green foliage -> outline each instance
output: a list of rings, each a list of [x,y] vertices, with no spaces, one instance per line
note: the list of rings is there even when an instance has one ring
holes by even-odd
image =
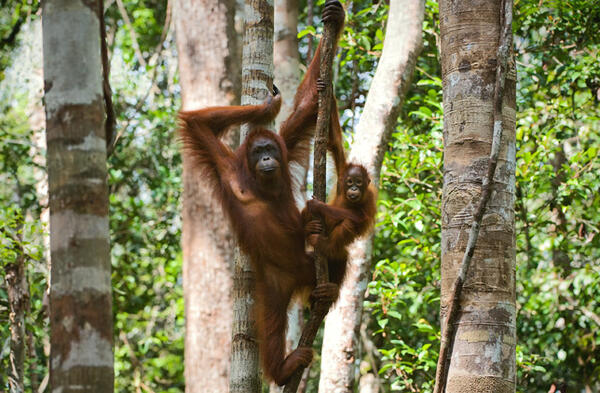
[[[380,209],[373,256],[375,263],[366,309],[371,311],[374,340],[380,352],[380,377],[383,378],[385,391],[415,391],[428,392],[432,391],[439,346],[439,260],[441,237],[440,215],[442,180],[442,87],[435,43],[435,20],[437,16],[437,3],[428,1],[423,35],[424,49],[418,61],[412,89],[407,96],[398,126],[384,160],[380,188]]]
[[[7,80],[0,82],[0,161],[0,227],[0,370],[9,370],[10,340],[9,309],[5,267],[22,259],[26,266],[30,300],[29,308],[26,312],[26,321],[27,347],[26,366],[29,371],[26,376],[25,381],[28,386],[40,381],[46,375],[47,347],[43,346],[48,336],[44,299],[47,283],[47,272],[42,245],[44,229],[39,219],[42,208],[38,200],[36,187],[45,170],[40,164],[40,152],[33,143],[35,133],[30,127],[28,122],[27,97],[22,93],[20,88],[10,89]],[[0,391],[8,386],[8,373],[0,373]]]
[[[23,262],[28,275],[30,303],[29,308],[25,310],[26,344],[27,342],[25,365],[30,371],[25,377],[26,386],[32,386],[32,378],[40,380],[44,377],[46,370],[45,366],[47,355],[44,351],[43,340],[48,337],[45,309],[43,304],[47,273],[43,268],[43,249],[39,243],[41,236],[42,229],[39,222],[27,221],[21,213],[25,210],[18,206],[3,206],[0,215],[0,279],[2,283],[0,287],[0,370],[10,370],[10,332],[8,295],[6,286],[6,269],[9,264]],[[0,373],[0,387],[8,386],[8,373]]]
[[[600,164],[597,158],[597,147],[600,141],[600,111],[598,105],[600,98],[600,39],[594,30],[600,15],[596,1],[549,2],[519,1],[515,24],[519,65],[517,137],[517,176],[518,188],[517,213],[518,253],[517,287],[519,310],[519,387],[522,392],[546,392],[552,382],[566,382],[570,390],[579,391],[588,386],[597,388],[600,372],[600,337],[597,333],[600,313],[600,280],[599,247],[600,201],[598,197]]]
[[[547,392],[552,382],[567,382],[570,390],[599,389],[600,241],[600,163],[597,158],[600,141],[600,74],[598,22],[600,9],[595,0],[558,1],[516,0],[514,29],[518,71],[517,102],[517,259],[518,327],[517,366],[519,392]],[[173,135],[175,114],[179,104],[173,33],[165,31],[166,2],[154,0],[124,1],[130,24],[114,2],[105,12],[111,52],[113,98],[118,116],[118,145],[109,160],[110,210],[114,303],[116,392],[178,392],[183,390],[183,300],[181,280],[180,219],[181,161]],[[442,180],[442,92],[436,40],[438,32],[438,2],[427,0],[423,34],[424,46],[411,87],[385,158],[380,184],[378,225],[374,246],[372,279],[368,287],[366,336],[374,345],[366,345],[359,359],[360,373],[378,373],[382,390],[431,392],[439,347],[440,215]],[[22,94],[32,88],[25,80],[4,81],[0,93],[0,226],[20,236],[18,242],[0,231],[0,255],[2,266],[25,254],[32,300],[26,327],[31,336],[33,356],[28,356],[28,386],[39,383],[47,372],[47,323],[43,305],[46,276],[39,219],[42,209],[36,186],[45,170],[39,160],[41,151],[34,146],[29,104],[37,99]],[[347,140],[352,141],[352,130],[360,115],[382,49],[388,5],[359,0],[346,4],[347,19],[335,65],[335,88]],[[11,42],[4,42],[20,21],[29,22],[39,3],[17,0],[0,9],[0,81],[9,67],[20,67],[15,55],[26,43],[20,34]],[[0,370],[8,367],[7,295],[3,275],[0,290]],[[301,53],[306,56],[306,41],[319,35],[321,0],[315,7],[313,26],[302,25],[307,17],[301,14]],[[317,390],[318,366],[312,366],[308,392]],[[0,390],[7,385],[0,372]],[[32,75],[30,69],[13,75]]]
[[[181,273],[179,201],[181,186],[180,174],[181,162],[174,136],[176,112],[179,106],[178,88],[175,84],[175,61],[173,33],[163,29],[166,15],[166,1],[125,1],[124,5],[131,21],[131,27],[126,23],[115,2],[105,11],[111,54],[113,99],[118,117],[117,130],[120,139],[109,161],[110,213],[112,253],[115,342],[115,358],[116,392],[134,392],[149,389],[155,392],[180,392],[184,390],[183,371],[183,304]],[[0,178],[3,185],[0,189],[0,227],[5,227],[10,211],[23,218],[23,241],[41,243],[39,218],[41,213],[36,186],[45,169],[38,161],[40,151],[33,146],[34,133],[29,122],[30,103],[40,98],[23,95],[29,90],[42,88],[29,80],[31,75],[40,71],[40,64],[32,64],[34,59],[22,58],[12,66],[10,75],[17,79],[7,80],[0,90]],[[31,302],[27,328],[32,333],[33,345],[28,362],[26,387],[36,388],[47,373],[48,327],[42,304],[46,283],[45,261],[28,262]],[[8,336],[6,293],[3,281],[0,286],[0,370],[8,369]],[[9,254],[6,242],[0,235],[2,263],[9,262],[14,253]],[[23,47],[42,37],[30,34],[16,41]],[[140,68],[140,58],[134,54],[133,35],[147,68]],[[5,379],[0,379],[0,390],[7,386]],[[28,244],[25,249],[30,256],[35,255]],[[30,375],[38,379],[34,382],[28,379]],[[21,51],[21,46],[12,55]]]
[[[19,45],[19,33],[24,25],[34,17],[40,5],[39,0],[0,0],[0,82],[5,78],[4,70],[12,63],[13,55],[12,50]]]
[[[136,392],[140,390],[159,392],[180,392],[184,390],[183,369],[183,340],[184,324],[180,245],[181,229],[180,213],[181,161],[174,135],[176,114],[179,107],[179,95],[173,79],[175,65],[173,33],[162,32],[166,2],[124,2],[132,23],[130,27],[122,21],[119,14],[115,6],[108,9],[109,27],[118,27],[115,37],[111,76],[114,103],[118,114],[117,132],[121,135],[109,160],[110,216],[112,253],[113,304],[115,337],[115,390],[119,392]],[[129,28],[133,28],[146,68],[140,68],[140,58],[136,56]]]
[[[600,338],[598,332],[600,266],[598,260],[600,217],[598,144],[600,136],[598,35],[592,32],[598,19],[597,5],[590,1],[565,2],[551,1],[516,1],[514,26],[518,68],[517,159],[517,244],[518,344],[517,351],[518,390],[524,392],[547,392],[551,384],[566,382],[572,391],[598,387]],[[428,1],[424,27],[424,49],[418,63],[416,76],[382,171],[379,223],[373,258],[376,263],[366,308],[371,310],[374,340],[380,351],[380,373],[385,379],[385,390],[431,392],[439,337],[439,237],[441,176],[441,88],[434,35],[438,4]]]

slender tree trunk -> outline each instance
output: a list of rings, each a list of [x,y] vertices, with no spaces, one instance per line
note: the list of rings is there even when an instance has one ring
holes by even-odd
[[[43,2],[43,42],[47,153],[50,205],[51,272],[50,315],[51,331],[50,380],[53,391],[72,392],[76,391],[99,392],[112,392],[114,384],[110,247],[109,240],[106,150],[100,45],[99,1],[48,0]]]
[[[232,267],[234,242],[227,221],[223,217],[222,209],[212,195],[211,189],[192,168],[188,157],[183,156],[183,234],[182,238],[183,258],[183,277],[186,323],[185,344],[185,376],[187,393],[228,392],[230,347],[232,315]],[[174,9],[183,109],[190,110],[209,106],[238,104],[240,83],[236,33],[234,27],[234,0],[176,0]],[[229,135],[230,145],[237,144],[236,136]]]
[[[241,253],[238,247],[235,259],[234,282],[234,317],[232,333],[232,353],[231,360],[230,393],[257,393],[261,391],[261,382],[259,370],[259,358],[258,345],[252,311],[255,284],[254,277],[249,258]],[[266,0],[245,0],[244,33],[242,55],[242,105],[254,105],[262,103],[273,89],[273,24],[274,14],[273,3]],[[250,129],[245,125],[241,129],[240,142],[245,139]]]
[[[24,369],[25,347],[25,313],[29,305],[29,290],[26,275],[26,271],[24,250],[20,246],[15,261],[6,265],[5,270],[5,275],[9,304],[10,342],[10,353],[9,358],[10,370],[7,370],[10,393],[20,393],[24,392]]]
[[[494,96],[498,58],[497,54],[500,36],[502,0],[486,1],[469,0],[460,2],[441,0],[440,5],[441,52],[444,102],[444,175],[442,210],[442,265],[441,320],[445,320],[452,297],[454,283],[458,276],[474,218],[474,213],[481,199],[483,179],[487,176],[494,127]],[[450,362],[445,392],[500,393],[515,391],[515,347],[516,341],[514,201],[515,197],[515,79],[514,62],[510,61],[506,78],[502,108],[502,135],[497,167],[491,183],[492,193],[483,217],[476,246],[460,298],[458,317],[453,325],[455,329],[454,344],[449,350]]]
[[[362,163],[368,170],[374,182],[378,184],[383,157],[392,132],[395,128],[400,110],[411,81],[416,61],[421,49],[424,12],[424,0],[391,0],[382,56],[375,74],[357,130],[349,157],[350,161]],[[328,315],[324,333],[319,390],[325,392],[352,392],[355,378],[356,368],[355,364],[364,296],[369,278],[373,232],[351,245],[347,274],[341,289],[339,299]]]

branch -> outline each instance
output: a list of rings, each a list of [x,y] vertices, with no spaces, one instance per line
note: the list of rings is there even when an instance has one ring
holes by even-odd
[[[171,0],[167,0],[165,19],[161,36],[158,43],[155,48],[154,52],[148,63],[152,68],[152,75],[150,79],[150,84],[143,96],[138,100],[132,112],[137,114],[145,103],[150,94],[155,90],[160,90],[156,84],[156,79],[158,75],[158,64],[160,63],[163,50],[163,45],[171,29]],[[120,128],[119,132],[112,138],[112,143],[107,149],[107,155],[110,156],[116,147],[117,144],[127,129],[133,117],[129,117]]]
[[[501,31],[497,53],[497,59],[496,78],[493,101],[494,109],[494,115],[493,138],[487,173],[482,183],[481,199],[473,215],[473,223],[469,235],[468,241],[458,274],[454,283],[451,296],[451,301],[447,316],[443,323],[440,352],[437,366],[434,393],[441,393],[445,391],[446,380],[450,362],[448,355],[453,344],[455,329],[455,321],[458,315],[460,297],[465,279],[472,259],[486,205],[490,198],[492,189],[493,178],[497,164],[502,134],[502,113],[504,89],[508,58],[510,52],[513,0],[503,0],[500,15],[500,21]]]
[[[133,26],[122,1],[123,0],[117,0],[117,5],[120,12],[129,30],[130,36],[132,42],[132,46],[140,64],[144,68],[146,68],[147,64],[143,56],[140,48],[138,42],[134,27]]]
[[[324,24],[323,41],[320,63],[320,77],[327,88],[319,91],[319,101],[314,150],[313,188],[315,197],[322,201],[326,201],[326,156],[328,141],[332,94],[332,67],[336,37],[335,27],[330,21]],[[304,328],[297,347],[312,347],[317,332],[323,320],[329,309],[330,304],[316,301],[313,306],[309,319]],[[317,285],[329,282],[327,259],[316,249],[315,265]],[[285,386],[284,393],[296,393],[304,368],[298,368]]]

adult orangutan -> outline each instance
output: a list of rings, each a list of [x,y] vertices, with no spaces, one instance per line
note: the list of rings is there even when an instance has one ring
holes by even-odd
[[[207,178],[230,220],[241,249],[249,256],[256,274],[256,319],[263,366],[266,376],[281,385],[285,384],[295,370],[308,365],[312,359],[312,349],[305,347],[298,348],[285,357],[285,332],[287,324],[287,309],[293,295],[313,289],[311,299],[331,303],[338,290],[334,283],[317,286],[312,258],[304,249],[304,231],[301,215],[294,202],[288,165],[290,161],[299,161],[308,154],[310,139],[314,133],[318,106],[317,87],[321,47],[320,45],[295,96],[293,112],[281,127],[279,136],[261,126],[274,118],[280,110],[281,98],[275,86],[273,93],[263,105],[214,107],[193,111],[182,111],[179,115],[181,122],[180,132],[184,154],[191,158],[200,176]],[[234,152],[219,140],[229,126],[248,122],[252,128],[244,143]],[[343,26],[344,11],[339,1],[327,1],[323,13],[323,20],[333,22],[339,34]]]

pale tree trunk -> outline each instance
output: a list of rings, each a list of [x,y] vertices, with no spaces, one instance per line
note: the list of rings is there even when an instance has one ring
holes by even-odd
[[[383,157],[392,133],[396,126],[398,117],[406,92],[409,88],[417,58],[422,47],[422,25],[424,17],[424,0],[391,0],[386,33],[382,55],[374,77],[356,133],[349,157],[350,161],[364,164],[373,180],[378,185]],[[340,291],[340,296],[335,306],[328,315],[326,322],[323,343],[319,390],[323,392],[352,392],[355,379],[357,350],[364,297],[369,277],[373,232],[351,244],[346,277]]]
[[[466,249],[476,210],[482,197],[489,164],[493,135],[500,121],[494,122],[494,99],[503,1],[460,1],[441,0],[440,8],[441,52],[444,105],[444,175],[442,209],[442,262],[441,320],[445,321],[453,297],[452,293]],[[504,101],[498,106],[502,115],[502,136],[495,174],[491,182],[491,197],[484,211],[479,234],[459,300],[459,312],[452,326],[455,330],[453,347],[449,347],[450,364],[445,392],[508,393],[515,391],[515,345],[516,341],[514,205],[515,195],[515,77],[514,62],[510,61],[504,89]]]
[[[228,222],[224,218],[221,207],[213,197],[211,187],[203,182],[201,174],[194,170],[188,157],[183,155],[183,185],[184,189],[182,215],[183,280],[186,324],[185,341],[185,377],[187,393],[228,392],[232,313],[232,267],[234,243]],[[180,83],[182,91],[182,109],[189,110],[218,105],[230,105],[239,103],[239,61],[237,57],[237,38],[234,26],[234,0],[177,0],[174,4],[174,11],[179,64]],[[231,141],[237,138],[229,136]]]
[[[114,384],[110,247],[109,242],[108,199],[102,70],[100,48],[99,1],[48,0],[43,2],[43,51],[50,218],[51,277],[50,312],[51,333],[50,380],[53,391],[62,392],[84,391],[91,392],[112,392]]]
[[[252,312],[255,282],[254,274],[251,267],[249,258],[241,253],[237,247],[234,272],[233,325],[232,333],[230,385],[230,393],[257,393],[261,391],[261,382],[259,370],[259,357],[257,337]],[[244,30],[242,54],[242,94],[241,101],[242,105],[255,105],[263,103],[272,90],[273,80],[273,26],[274,12],[272,0],[244,0]],[[249,127],[245,124],[241,129],[240,141],[244,140],[249,131]]]
[[[292,111],[294,96],[301,79],[300,62],[298,47],[297,31],[299,11],[298,10],[298,0],[274,0],[274,49],[273,53],[274,73],[275,83],[281,92],[282,100],[281,110],[276,120],[276,130],[281,122],[287,118]]]
[[[276,119],[274,130],[278,130],[280,125],[289,115],[293,108],[293,99],[301,78],[297,33],[298,17],[299,12],[297,0],[274,0],[274,48],[273,52],[274,74],[274,82],[281,92],[282,100],[281,110]],[[288,353],[296,347],[301,333],[303,318],[303,308],[301,302],[293,300],[288,311],[288,329],[286,333],[286,349]],[[294,194],[296,202],[300,210],[304,207],[306,200],[306,188],[307,172],[309,157],[306,157],[304,165],[299,165],[295,162],[290,163],[290,171],[295,183]],[[282,392],[283,388],[272,382],[269,389],[270,393]]]

